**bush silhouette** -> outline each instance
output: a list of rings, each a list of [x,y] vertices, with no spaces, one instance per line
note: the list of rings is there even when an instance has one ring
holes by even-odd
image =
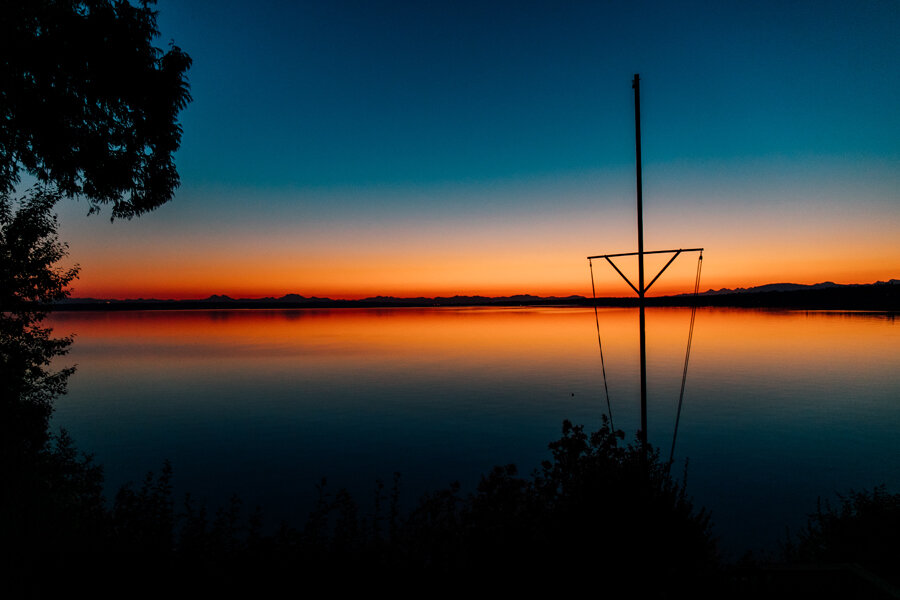
[[[462,500],[454,487],[426,497],[405,523],[408,539],[400,545],[409,553],[410,564],[420,568],[473,575],[480,578],[520,572],[529,573],[529,585],[550,585],[565,573],[588,573],[605,576],[605,585],[633,586],[632,576],[641,576],[643,592],[692,588],[711,581],[717,567],[717,553],[707,511],[694,509],[683,484],[672,479],[668,466],[660,462],[658,451],[650,449],[646,455],[638,442],[624,445],[622,431],[612,432],[605,419],[600,429],[589,435],[568,420],[563,423],[562,438],[548,445],[553,455],[527,478],[519,477],[515,465],[498,466],[482,478],[475,493]]]
[[[839,496],[840,506],[819,502],[816,512],[810,515],[807,525],[799,532],[797,542],[788,541],[785,550],[785,559],[791,563],[806,563],[830,565],[839,564],[858,564],[883,578],[900,587],[900,494],[890,494],[882,484],[869,491],[850,492],[846,495]]]

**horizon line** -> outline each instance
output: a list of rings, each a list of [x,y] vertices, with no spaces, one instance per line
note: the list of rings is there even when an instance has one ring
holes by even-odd
[[[377,294],[372,295],[352,294],[339,296],[319,295],[306,295],[294,292],[288,292],[279,296],[273,295],[249,296],[222,294],[216,293],[205,295],[173,297],[157,297],[151,296],[125,297],[75,296],[64,299],[58,303],[68,303],[80,301],[135,302],[143,301],[168,302],[229,301],[254,301],[277,300],[292,297],[305,300],[332,301],[399,300],[431,300],[461,298],[510,299],[532,298],[537,299],[590,299],[590,296],[575,293],[542,295],[530,293],[521,293],[493,295],[481,293],[457,293],[446,295],[441,294],[430,296],[421,294],[413,295]],[[825,286],[832,287],[861,286],[900,283],[900,279],[892,278],[886,281],[840,284],[829,280],[812,284],[803,284],[788,282],[775,282],[754,286],[730,288],[709,288],[698,293],[704,294],[748,291],[763,288],[774,288],[780,286],[791,286],[799,289]],[[635,297],[631,295],[623,296],[596,295],[595,298],[614,299],[625,299]],[[648,295],[647,297],[664,297],[693,295],[689,292],[672,294]]]

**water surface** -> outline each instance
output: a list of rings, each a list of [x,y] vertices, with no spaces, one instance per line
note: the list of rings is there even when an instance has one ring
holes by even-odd
[[[83,312],[58,312],[51,317],[57,334],[76,333],[76,341],[64,364],[78,364],[68,395],[58,401],[54,424],[68,428],[78,443],[104,465],[110,489],[158,468],[167,457],[174,464],[177,488],[217,504],[236,492],[248,505],[260,504],[275,518],[308,511],[316,482],[325,475],[332,490],[345,485],[368,509],[376,479],[388,480],[399,470],[406,507],[422,492],[459,480],[468,491],[492,465],[515,462],[525,474],[547,457],[546,443],[558,438],[563,418],[594,428],[607,411],[593,309],[551,308],[488,308]],[[689,490],[697,502],[711,508],[724,549],[773,548],[788,526],[796,530],[819,497],[883,483],[900,492],[900,329],[891,316],[863,313],[791,312],[703,309],[698,314],[675,459],[690,458]],[[689,309],[648,309],[649,440],[669,454],[690,315]],[[639,424],[637,311],[633,309],[602,309],[599,320],[614,423],[632,436]]]

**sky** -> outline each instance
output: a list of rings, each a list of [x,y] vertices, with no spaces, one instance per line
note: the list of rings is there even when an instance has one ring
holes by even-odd
[[[171,202],[139,219],[109,221],[109,212],[87,217],[88,204],[69,199],[60,205],[60,234],[82,271],[72,297],[139,298],[265,297],[291,293],[323,297],[592,294],[588,255],[637,251],[633,75],[640,73],[645,250],[704,247],[702,289],[793,282],[866,283],[900,277],[900,1],[598,2],[312,2],[159,0],[159,47],[175,42],[194,59],[189,78],[193,100],[180,116],[184,139],[175,159],[182,183]],[[697,254],[681,255],[653,287],[651,295],[692,291]],[[607,264],[593,265],[598,296],[626,296],[634,293]],[[666,258],[647,258],[648,279]],[[636,279],[636,261],[622,260],[623,271]]]

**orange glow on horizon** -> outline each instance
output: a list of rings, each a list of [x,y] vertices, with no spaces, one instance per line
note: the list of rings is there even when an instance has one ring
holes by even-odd
[[[489,265],[473,268],[467,263],[445,263],[432,270],[416,265],[363,269],[353,265],[335,265],[331,272],[324,268],[296,268],[293,276],[287,265],[254,269],[250,266],[225,270],[207,264],[178,271],[165,265],[134,271],[128,263],[106,264],[85,261],[79,278],[71,287],[72,297],[89,297],[111,299],[157,298],[162,299],[202,299],[214,295],[226,295],[233,298],[281,297],[287,294],[337,299],[359,299],[377,296],[403,297],[506,296],[525,294],[548,297],[591,296],[591,275],[586,260],[560,258],[557,264],[549,263],[539,268],[510,268],[506,265]],[[868,262],[865,269],[859,268],[859,261],[814,263],[810,261],[753,261],[736,257],[725,260],[708,251],[704,257],[700,291],[725,288],[746,288],[773,283],[814,284],[829,281],[842,284],[869,283],[897,278],[900,268],[892,268],[890,259]],[[693,291],[697,256],[686,255],[676,259],[650,289],[648,296],[685,294]],[[597,297],[632,297],[635,292],[603,261],[595,261],[593,270]],[[645,284],[649,283],[662,265],[647,260]],[[635,265],[618,264],[636,286]]]
[[[635,251],[632,215],[614,212],[586,219],[579,211],[535,211],[517,215],[472,214],[417,221],[402,216],[372,223],[362,219],[321,223],[300,221],[288,211],[265,224],[224,222],[206,227],[182,226],[176,218],[183,205],[173,205],[171,212],[155,213],[131,222],[104,223],[74,214],[64,220],[60,238],[70,243],[70,260],[83,266],[79,278],[72,285],[72,297],[198,299],[220,294],[236,298],[279,297],[288,294],[344,299],[373,297],[506,296],[521,294],[564,297],[572,295],[591,297],[591,276],[586,256]],[[645,250],[705,246],[700,290],[750,287],[774,283],[814,284],[829,281],[841,284],[863,284],[900,278],[900,254],[896,241],[896,210],[888,206],[879,213],[837,212],[813,220],[801,219],[781,206],[753,208],[746,214],[716,212],[705,206],[690,212],[690,221],[674,210],[651,212],[645,222]],[[695,252],[680,255],[647,293],[652,296],[692,293],[698,259]],[[604,260],[594,260],[594,278],[598,297],[629,297],[635,294]],[[664,266],[669,255],[648,255],[645,264],[645,285]],[[614,260],[633,283],[637,284],[637,260],[633,257]]]

